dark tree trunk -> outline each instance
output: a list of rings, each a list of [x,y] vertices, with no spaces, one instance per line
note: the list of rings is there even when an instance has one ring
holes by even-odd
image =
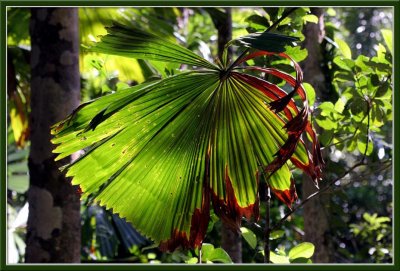
[[[224,250],[228,253],[232,260],[236,263],[242,263],[242,241],[241,236],[239,232],[233,230],[222,221],[221,236],[221,245]],[[221,58],[225,44],[232,39],[232,21],[231,8],[225,8],[225,13],[224,20],[216,20],[217,22],[216,27],[218,31],[218,56]],[[232,52],[230,49],[228,52],[228,59],[232,57]]]
[[[221,58],[225,44],[231,40],[232,38],[232,17],[231,8],[225,8],[225,16],[223,21],[219,21],[219,23],[215,26],[217,26],[218,34],[218,56]],[[232,47],[228,48],[228,58],[231,58],[232,54]]]
[[[79,54],[78,10],[74,8],[32,8],[31,13],[31,22],[30,26],[31,44],[31,116],[30,120],[31,128],[31,149],[29,157],[30,185],[28,194],[29,212],[26,242],[26,262],[33,263],[45,262],[58,263],[75,263],[80,262],[80,210],[79,195],[68,179],[57,169],[68,161],[54,162],[55,155],[51,152],[54,147],[51,143],[50,127],[68,115],[80,104]]]
[[[329,89],[326,84],[326,75],[321,65],[323,62],[323,55],[320,47],[324,37],[324,28],[323,9],[319,8],[311,8],[312,13],[320,19],[318,24],[308,23],[304,28],[303,32],[305,36],[304,46],[308,51],[308,56],[306,60],[302,62],[302,68],[304,71],[304,81],[310,83],[314,88],[316,92],[316,96],[321,101],[327,100],[329,96]],[[333,261],[333,252],[329,227],[328,212],[326,194],[322,194],[304,205],[304,224],[305,240],[314,244],[316,249],[313,258],[313,262],[318,263],[329,263]],[[304,177],[303,188],[303,199],[307,197],[318,190],[311,181],[306,177]]]

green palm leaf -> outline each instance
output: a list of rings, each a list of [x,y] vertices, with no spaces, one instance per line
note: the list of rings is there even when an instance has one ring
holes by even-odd
[[[94,46],[95,50],[134,57],[185,63],[208,69],[184,72],[156,82],[138,85],[81,105],[67,119],[53,126],[53,143],[58,145],[54,151],[60,159],[84,148],[85,154],[72,164],[66,166],[67,176],[73,176],[73,184],[80,186],[84,196],[91,196],[102,205],[130,221],[141,233],[156,241],[163,250],[173,250],[180,246],[187,248],[200,246],[207,230],[211,202],[214,212],[234,228],[239,228],[242,216],[258,219],[259,205],[258,189],[261,175],[267,173],[267,182],[278,199],[290,206],[297,196],[289,167],[289,161],[317,180],[320,175],[321,160],[317,159],[318,143],[308,119],[307,98],[301,84],[301,72],[297,66],[297,78],[276,70],[258,68],[284,80],[295,89],[288,94],[277,86],[257,77],[235,70],[229,72],[212,64],[183,48],[149,34],[119,25],[109,29],[110,33]],[[309,153],[301,137],[302,132],[309,133],[315,152]],[[301,110],[297,107],[292,98],[296,93],[305,101]],[[248,55],[243,61],[269,52],[260,51]]]
[[[135,58],[159,61],[185,64],[212,69],[217,69],[217,67],[203,58],[195,54],[191,51],[175,43],[172,43],[169,39],[163,38],[136,28],[123,25],[115,21],[112,27],[107,28],[108,34],[102,37],[100,43],[97,43],[89,49],[95,52],[111,54]]]

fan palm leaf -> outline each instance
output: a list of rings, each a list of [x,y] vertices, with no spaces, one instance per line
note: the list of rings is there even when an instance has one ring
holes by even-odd
[[[290,164],[297,166],[317,181],[320,176],[320,168],[323,162],[320,158],[317,138],[310,124],[306,93],[301,85],[302,73],[297,64],[293,62],[298,76],[293,77],[278,70],[255,67],[244,67],[271,74],[287,82],[294,90],[288,94],[277,86],[259,77],[241,72],[239,66],[215,65],[179,45],[134,28],[118,24],[108,29],[108,34],[92,47],[94,51],[136,58],[181,63],[201,68],[188,71],[154,82],[142,84],[100,98],[81,105],[67,119],[53,126],[55,150],[58,160],[84,148],[85,152],[80,159],[65,167],[68,176],[73,177],[72,183],[80,186],[84,196],[92,196],[97,202],[130,221],[138,231],[158,243],[163,250],[173,250],[178,247],[191,248],[200,246],[206,233],[211,205],[217,215],[234,228],[239,228],[242,217],[259,219],[259,186],[261,175],[265,175],[269,186],[278,199],[290,207],[297,196],[290,169]],[[284,46],[293,42],[292,38],[279,35],[260,35],[261,38],[278,39],[273,45],[274,52],[263,51],[257,36],[252,35],[250,39],[242,39],[248,47],[256,39],[257,49],[238,61],[235,65],[261,55],[275,55],[288,58],[283,52]],[[309,152],[302,138],[303,132],[308,133],[313,147],[313,153]],[[299,109],[292,97],[297,93],[303,101],[303,106]]]

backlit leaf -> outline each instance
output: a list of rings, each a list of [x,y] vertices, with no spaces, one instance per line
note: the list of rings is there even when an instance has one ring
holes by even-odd
[[[255,57],[273,55],[291,60],[296,72],[296,77],[272,68],[253,67],[255,71],[270,74],[284,81],[294,89],[289,94],[277,86],[259,77],[247,74],[233,67],[229,71],[212,64],[188,50],[152,34],[117,24],[92,48],[96,51],[144,59],[188,64],[203,69],[183,71],[165,78],[127,88],[81,105],[66,119],[54,125],[52,132],[54,136],[53,143],[58,145],[54,151],[60,159],[80,150],[86,150],[83,156],[65,168],[74,185],[79,185],[83,192],[82,197],[90,197],[103,206],[129,221],[138,231],[156,242],[162,250],[173,250],[179,247],[196,248],[202,244],[209,224],[211,203],[215,214],[236,230],[240,229],[242,217],[259,220],[259,183],[262,176],[276,197],[290,207],[297,197],[295,186],[289,167],[289,163],[303,170],[317,183],[320,177],[323,164],[319,144],[309,118],[310,111],[307,94],[302,84],[302,72],[299,65],[286,54],[263,51],[253,51],[235,64],[240,64]],[[248,46],[257,45],[265,39],[275,37],[278,44],[285,44],[291,39],[274,35],[253,36]],[[217,248],[207,261],[225,261],[224,252]],[[304,132],[310,137],[312,151],[308,150],[302,138]],[[302,107],[297,106],[293,99],[293,95],[298,95],[302,102]],[[203,246],[204,254],[210,248]]]
[[[298,258],[311,258],[314,253],[315,247],[312,243],[306,242],[302,242],[304,243],[301,243],[291,249],[288,254],[289,258],[291,261]]]
[[[282,236],[286,233],[282,230],[274,230],[276,231],[272,231],[270,234],[270,239],[273,240],[283,237]]]
[[[257,238],[255,234],[249,229],[245,227],[241,227],[240,230],[242,234],[243,237],[253,250],[254,249],[255,249],[257,245]]]
[[[303,21],[306,22],[318,23],[318,17],[316,15],[312,14],[308,14],[304,16],[303,17]]]
[[[393,32],[389,29],[381,29],[381,32],[384,40],[391,54],[392,53],[393,55]]]
[[[352,55],[351,54],[351,50],[350,48],[345,41],[339,38],[335,38],[335,42],[338,46],[341,53],[345,58],[351,59]]]
[[[271,251],[270,252],[270,260],[272,263],[279,264],[288,264],[290,263],[289,258],[289,257],[281,255],[279,255]]]

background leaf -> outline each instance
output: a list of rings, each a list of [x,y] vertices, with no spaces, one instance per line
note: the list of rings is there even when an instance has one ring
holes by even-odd
[[[255,234],[249,229],[245,227],[241,227],[240,229],[243,237],[245,239],[252,249],[255,249],[257,245],[257,238]]]
[[[345,41],[339,38],[335,38],[335,42],[338,46],[340,51],[345,58],[351,59],[352,56],[350,47],[348,45]]]
[[[294,260],[298,258],[311,258],[314,253],[315,247],[312,243],[306,242],[302,242],[304,243],[301,243],[291,249],[288,254],[289,258],[291,261]]]

